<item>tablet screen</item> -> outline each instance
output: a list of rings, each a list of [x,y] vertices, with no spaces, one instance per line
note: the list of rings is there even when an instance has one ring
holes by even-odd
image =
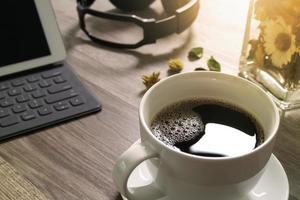
[[[24,61],[42,57],[50,55],[50,49],[48,45],[46,37],[42,26],[34,0],[23,0],[19,1],[5,1],[1,2],[0,23],[0,53],[1,51],[0,60],[0,67]]]

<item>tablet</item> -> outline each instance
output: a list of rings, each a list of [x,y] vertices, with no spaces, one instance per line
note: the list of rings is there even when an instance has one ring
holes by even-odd
[[[64,60],[66,56],[66,54],[62,39],[57,25],[56,20],[52,6],[49,0],[24,0],[20,1],[7,1],[1,2],[2,11],[0,13],[0,25],[1,29],[0,34],[0,76],[11,74],[38,67],[45,66],[45,67],[49,64]]]

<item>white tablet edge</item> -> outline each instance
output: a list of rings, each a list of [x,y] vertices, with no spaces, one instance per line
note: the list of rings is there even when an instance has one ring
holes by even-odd
[[[34,0],[37,8],[40,19],[47,41],[50,51],[50,55],[21,62],[8,65],[0,67],[0,76],[11,74],[22,71],[38,67],[56,62],[64,60],[66,57],[66,53],[65,49],[60,32],[58,28],[54,11],[52,6],[49,0]]]

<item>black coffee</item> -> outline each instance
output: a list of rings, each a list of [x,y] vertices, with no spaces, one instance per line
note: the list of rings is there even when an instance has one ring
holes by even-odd
[[[216,157],[237,156],[249,152],[261,144],[264,140],[264,135],[261,126],[254,117],[242,109],[230,104],[220,101],[193,99],[176,103],[165,108],[155,116],[152,122],[151,127],[153,134],[160,140],[166,144],[184,152],[195,155],[211,157]]]

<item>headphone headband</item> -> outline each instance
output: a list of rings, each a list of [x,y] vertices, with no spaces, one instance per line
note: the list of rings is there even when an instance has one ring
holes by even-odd
[[[97,11],[89,8],[94,2],[96,0],[77,0],[77,9],[80,23],[80,27],[87,35],[94,42],[108,46],[120,48],[136,48],[146,44],[155,43],[157,39],[164,37],[173,33],[180,33],[187,29],[195,20],[197,16],[200,7],[199,0],[190,0],[188,3],[177,9],[175,11],[172,15],[160,20],[156,20],[153,18],[148,19],[140,17],[130,14],[124,14],[105,12]],[[85,14],[89,14],[94,16],[113,20],[131,22],[143,28],[144,32],[144,39],[139,42],[135,44],[121,44],[107,41],[97,38],[92,35],[86,30],[84,18]]]

